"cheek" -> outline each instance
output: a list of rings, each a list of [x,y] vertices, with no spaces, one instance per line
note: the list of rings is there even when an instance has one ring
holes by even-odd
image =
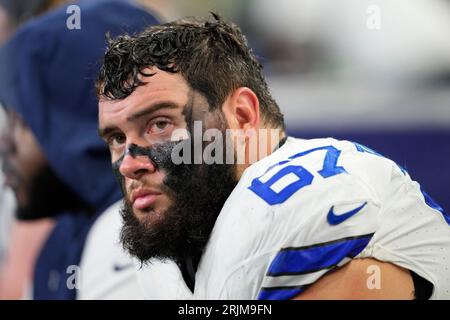
[[[110,157],[113,170],[114,171],[118,171],[121,163],[123,161],[124,155],[125,152],[123,150],[121,153],[110,150]]]

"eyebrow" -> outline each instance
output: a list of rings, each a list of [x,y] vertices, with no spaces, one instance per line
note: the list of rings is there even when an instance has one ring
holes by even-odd
[[[127,121],[131,122],[137,120],[137,119],[157,111],[163,109],[174,109],[179,107],[174,102],[164,101],[163,102],[159,102],[151,105],[145,109],[139,111],[127,117]]]
[[[151,105],[146,108],[135,113],[127,117],[127,121],[130,122],[134,121],[140,118],[148,115],[162,109],[174,109],[179,107],[178,105],[172,102],[168,101],[161,101],[163,102],[158,102]],[[106,126],[106,127],[98,129],[98,134],[101,138],[105,139],[106,136],[112,132],[117,131],[119,127],[113,126]]]
[[[101,138],[106,141],[106,136],[107,136],[112,132],[116,131],[118,128],[114,126],[107,126],[109,127],[99,128],[98,130],[98,134],[100,137]]]

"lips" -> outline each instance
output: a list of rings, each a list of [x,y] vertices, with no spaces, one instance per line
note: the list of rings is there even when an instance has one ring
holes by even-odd
[[[140,189],[132,193],[131,200],[133,207],[140,210],[150,207],[156,200],[159,195],[161,195],[161,193],[153,190],[144,189]]]

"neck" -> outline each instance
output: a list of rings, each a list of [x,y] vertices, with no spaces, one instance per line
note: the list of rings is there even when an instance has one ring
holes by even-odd
[[[237,178],[239,181],[243,173],[249,166],[258,161],[270,155],[285,143],[287,136],[285,132],[281,130],[264,129],[260,129],[256,136],[258,141],[252,141],[251,138],[246,140],[245,151],[246,154],[244,163],[236,165],[237,171]]]

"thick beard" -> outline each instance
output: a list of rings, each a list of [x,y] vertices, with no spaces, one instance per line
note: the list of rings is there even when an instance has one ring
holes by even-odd
[[[142,222],[134,215],[131,203],[125,197],[121,213],[124,223],[121,233],[121,241],[125,249],[144,264],[153,258],[164,260],[169,258],[179,263],[187,258],[199,257],[205,247],[221,209],[237,183],[235,177],[235,170],[233,165],[221,164],[208,165],[204,164],[195,165],[181,164],[172,167],[164,183],[169,190],[168,194],[172,204],[163,214],[163,218],[151,223]]]

